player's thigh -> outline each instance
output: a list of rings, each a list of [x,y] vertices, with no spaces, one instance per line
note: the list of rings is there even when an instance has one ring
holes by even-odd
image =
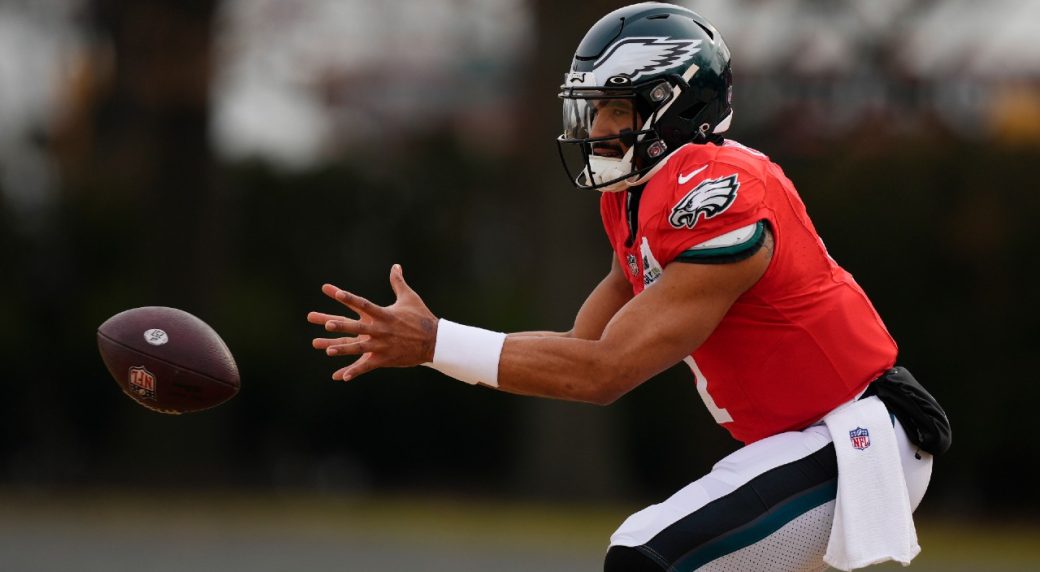
[[[609,572],[616,570],[821,570],[832,523],[837,479],[837,467],[830,436],[825,427],[819,425],[800,432],[783,433],[740,449],[718,463],[709,474],[684,488],[662,503],[649,507],[629,517],[613,535],[604,568]],[[931,473],[931,457],[910,444],[903,429],[896,422],[896,433],[912,506],[916,507],[923,496]]]
[[[759,544],[778,534],[784,536],[793,530],[803,533],[805,528],[822,531],[823,539],[802,539],[800,544],[807,547],[803,552],[816,554],[819,542],[825,547],[829,534],[832,505],[836,488],[837,468],[832,444],[826,428],[821,426],[798,432],[783,433],[757,442],[738,450],[717,463],[709,474],[685,487],[660,504],[653,505],[629,517],[611,538],[612,552],[605,563],[606,570],[613,571],[612,563],[623,557],[632,561],[637,553],[657,566],[657,570],[677,569],[694,570],[722,557]]]

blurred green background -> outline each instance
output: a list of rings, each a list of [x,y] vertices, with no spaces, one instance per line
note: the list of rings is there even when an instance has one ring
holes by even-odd
[[[554,142],[561,121],[556,89],[580,37],[600,16],[626,2],[518,0],[0,0],[0,349],[6,369],[0,406],[0,570],[112,569],[197,569],[289,569],[294,552],[315,554],[307,569],[484,569],[505,561],[527,570],[597,569],[610,532],[627,514],[673,493],[738,445],[706,415],[688,372],[675,367],[607,408],[536,400],[474,389],[426,369],[378,371],[346,385],[328,379],[338,364],[311,349],[307,310],[334,310],[318,289],[327,280],[383,303],[393,300],[386,277],[395,262],[437,315],[499,330],[567,329],[585,296],[609,268],[611,254],[598,220],[598,195],[573,190],[559,165]],[[897,0],[849,3],[702,0],[684,3],[717,23],[734,57],[734,138],[773,157],[796,183],[832,255],[858,278],[901,346],[901,359],[944,405],[954,425],[954,448],[936,463],[933,484],[918,514],[925,552],[918,566],[936,569],[1031,569],[1040,559],[1028,542],[1040,532],[1040,495],[1030,463],[1037,455],[1036,299],[1040,140],[1040,1]],[[149,412],[122,396],[96,354],[95,329],[112,314],[141,305],[177,306],[198,315],[220,332],[238,359],[244,385],[239,396],[216,410],[174,418]],[[124,554],[121,537],[139,548]]]

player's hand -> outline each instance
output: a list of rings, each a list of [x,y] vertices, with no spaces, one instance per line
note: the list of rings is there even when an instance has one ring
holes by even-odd
[[[310,312],[307,317],[309,323],[324,326],[327,331],[347,336],[335,338],[315,338],[312,343],[314,348],[325,351],[328,356],[361,356],[357,361],[332,373],[333,379],[350,380],[377,368],[388,367],[409,367],[432,361],[436,341],[437,319],[414,290],[405,282],[400,264],[391,268],[390,283],[397,299],[391,306],[383,307],[331,284],[322,285],[323,293],[356,313],[357,319],[318,312]]]

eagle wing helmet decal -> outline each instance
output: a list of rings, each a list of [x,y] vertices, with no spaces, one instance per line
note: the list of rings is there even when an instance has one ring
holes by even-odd
[[[693,229],[703,213],[703,219],[709,219],[719,214],[729,208],[735,200],[739,184],[736,173],[722,178],[704,180],[684,196],[673,208],[669,217],[670,224],[676,228],[684,228]]]
[[[621,40],[610,47],[593,65],[596,77],[606,78],[621,75],[634,82],[644,75],[653,75],[686,63],[699,51],[702,40],[673,40],[661,37],[636,37]]]

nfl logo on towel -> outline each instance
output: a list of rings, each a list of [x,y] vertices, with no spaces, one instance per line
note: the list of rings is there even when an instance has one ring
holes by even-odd
[[[851,442],[853,447],[859,450],[863,450],[869,447],[870,445],[869,431],[865,428],[857,427],[857,428],[849,432]]]

